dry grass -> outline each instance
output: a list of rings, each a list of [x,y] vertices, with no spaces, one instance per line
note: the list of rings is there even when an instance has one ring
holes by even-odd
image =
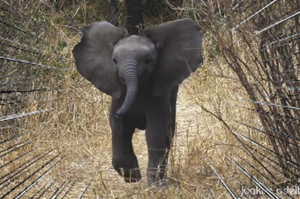
[[[71,17],[73,22],[68,21],[63,13],[53,10],[42,4],[31,4],[37,9],[35,14],[24,9],[23,11],[36,16],[42,16],[50,24],[47,28],[56,32],[41,32],[42,36],[56,47],[56,51],[66,60],[66,64],[71,70],[62,72],[63,76],[58,82],[55,75],[46,77],[48,87],[59,83],[61,91],[53,92],[49,97],[54,99],[50,103],[46,101],[29,103],[22,111],[27,112],[48,108],[54,108],[49,112],[30,116],[20,119],[17,134],[37,128],[44,127],[10,142],[1,145],[1,150],[27,139],[31,139],[35,135],[46,132],[44,136],[0,159],[0,164],[4,164],[40,145],[40,147],[32,152],[3,168],[1,173],[9,173],[31,158],[42,152],[58,147],[32,166],[24,175],[0,191],[4,193],[15,186],[16,190],[9,195],[13,197],[37,178],[63,157],[63,159],[29,190],[28,195],[33,195],[36,191],[53,183],[50,189],[45,192],[42,198],[50,198],[60,186],[65,187],[60,197],[70,188],[67,198],[77,198],[93,178],[84,198],[104,197],[111,198],[193,198],[201,195],[205,198],[209,198],[211,193],[217,198],[229,198],[229,195],[209,165],[210,163],[233,189],[239,189],[242,183],[249,185],[251,181],[236,170],[224,154],[234,157],[239,164],[244,163],[229,150],[242,148],[226,125],[260,143],[269,144],[265,136],[255,133],[255,131],[233,121],[231,119],[245,118],[258,122],[258,118],[254,112],[235,106],[240,105],[251,107],[253,105],[238,101],[239,97],[246,98],[246,93],[238,81],[236,76],[229,68],[217,48],[212,38],[213,31],[206,30],[203,50],[204,62],[203,67],[189,78],[181,85],[178,97],[177,114],[177,132],[170,157],[168,170],[169,178],[169,189],[163,190],[148,188],[145,180],[147,160],[147,153],[144,132],[136,132],[133,139],[134,147],[143,176],[142,182],[131,184],[126,184],[113,169],[111,163],[111,138],[108,120],[110,98],[96,89],[76,72],[71,53],[73,47],[80,39],[74,30],[78,28],[74,21],[84,25],[92,21],[105,18],[93,2],[80,1],[76,4],[69,3],[69,7],[64,7],[65,12]],[[259,169],[259,163],[255,161],[245,152],[242,157]],[[16,186],[31,175],[35,174],[21,186]],[[44,46],[45,52],[52,54],[50,47]],[[59,154],[60,155],[44,167],[43,165]],[[178,11],[177,15],[185,17],[186,13]],[[250,166],[244,166],[251,171],[255,172]],[[48,66],[57,63],[47,61]],[[35,172],[39,167],[43,167],[40,171]],[[210,110],[215,116],[205,111]],[[162,20],[157,18],[154,23]],[[1,135],[4,140],[7,135]],[[61,1],[64,6],[68,3]],[[63,151],[69,147],[71,150]],[[243,52],[242,45],[240,51]]]

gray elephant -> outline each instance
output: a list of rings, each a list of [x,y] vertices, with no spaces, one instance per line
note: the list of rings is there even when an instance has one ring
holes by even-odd
[[[148,165],[147,174],[149,183],[153,184],[165,179],[170,146],[174,135],[175,127],[176,103],[178,87],[180,83],[199,67],[202,61],[201,53],[202,41],[202,34],[195,22],[190,19],[181,19],[146,28],[142,35],[134,35],[128,36],[126,29],[116,27],[105,21],[95,22],[83,30],[83,37],[73,51],[78,72],[100,90],[105,93],[112,96],[112,100],[109,119],[112,132],[112,144],[113,152],[112,163],[115,170],[124,177],[125,182],[135,182],[141,179],[138,162],[132,146],[132,138],[135,128],[146,130],[146,138],[148,149]]]

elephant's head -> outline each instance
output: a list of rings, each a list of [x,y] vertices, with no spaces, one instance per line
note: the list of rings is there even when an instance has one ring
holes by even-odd
[[[157,96],[166,94],[174,87],[179,84],[193,72],[198,68],[202,60],[200,51],[202,44],[202,34],[197,25],[190,19],[183,19],[165,23],[145,29],[143,36],[135,36],[137,35],[127,36],[126,29],[116,27],[105,21],[92,23],[91,25],[83,30],[83,36],[80,43],[76,45],[73,51],[75,57],[77,69],[83,77],[87,79],[100,90],[114,98],[120,98],[122,93],[121,84],[123,78],[127,88],[125,100],[121,108],[117,111],[117,115],[124,115],[128,110],[134,101],[138,88],[139,77],[149,74],[152,80],[152,93]]]

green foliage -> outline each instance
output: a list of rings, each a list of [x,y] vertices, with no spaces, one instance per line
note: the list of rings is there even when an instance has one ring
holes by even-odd
[[[67,43],[68,42],[64,41],[59,40],[57,46],[58,44],[58,49],[61,50],[63,50],[66,46],[67,48]]]

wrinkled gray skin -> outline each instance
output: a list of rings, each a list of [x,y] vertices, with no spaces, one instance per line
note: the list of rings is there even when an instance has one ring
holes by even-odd
[[[134,35],[132,35],[121,40],[116,44],[113,50],[112,59],[114,64],[116,68],[118,68],[119,77],[125,80],[125,86],[127,87],[126,96],[125,100],[122,107],[115,113],[119,116],[121,116],[128,111],[134,101],[139,87],[147,86],[145,84],[151,80],[145,82],[145,79],[150,78],[150,75],[153,71],[156,65],[157,55],[156,49],[154,43],[150,40],[148,38]],[[138,77],[142,81],[138,87],[138,83],[139,84]]]
[[[202,36],[201,31],[191,19],[182,19],[155,26],[145,29],[143,36],[133,35],[128,37],[126,29],[118,28],[105,21],[93,23],[84,29],[82,38],[80,43],[76,45],[73,51],[77,69],[80,73],[100,90],[112,96],[112,101],[109,120],[112,131],[113,156],[112,161],[113,166],[118,173],[123,176],[126,182],[135,182],[141,179],[138,162],[132,146],[132,136],[135,128],[146,129],[146,138],[148,149],[148,180],[150,185],[165,179],[165,172],[168,160],[168,154],[175,129],[176,99],[179,84],[199,67],[202,60],[201,56]]]

